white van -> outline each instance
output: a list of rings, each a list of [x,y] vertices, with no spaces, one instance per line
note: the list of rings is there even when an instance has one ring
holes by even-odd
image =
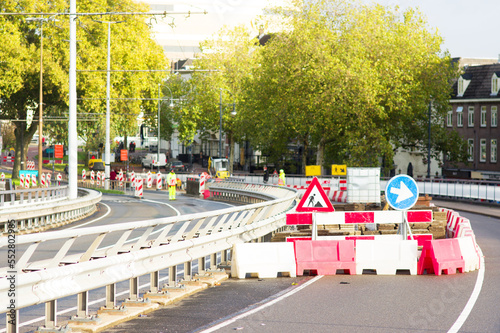
[[[161,167],[165,168],[167,163],[167,159],[165,154],[160,152],[159,157],[159,162],[158,159],[158,154],[156,153],[150,153],[146,155],[146,156],[142,161],[142,167],[145,168],[151,168],[149,169],[157,168],[159,165],[160,169]]]

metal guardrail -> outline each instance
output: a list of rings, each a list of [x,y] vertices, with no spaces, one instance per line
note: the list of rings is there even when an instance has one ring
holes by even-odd
[[[198,259],[201,270],[205,270],[207,255],[213,268],[216,264],[217,254],[221,254],[223,260],[227,260],[227,250],[232,248],[233,244],[261,238],[285,225],[286,212],[293,207],[297,194],[295,190],[281,187],[257,185],[250,185],[246,190],[239,188],[239,195],[255,196],[255,191],[262,190],[273,200],[216,211],[136,222],[18,236],[0,238],[0,249],[4,251],[13,248],[24,249],[17,261],[5,263],[6,258],[0,258],[3,262],[0,269],[0,313],[7,312],[7,332],[13,332],[17,329],[16,324],[9,323],[9,313],[18,313],[19,309],[33,305],[46,303],[46,326],[50,324],[56,313],[56,299],[77,294],[77,318],[88,318],[88,291],[106,286],[106,308],[115,307],[115,283],[130,279],[131,283],[136,283],[138,278],[149,273],[152,293],[159,290],[159,271],[169,268],[169,285],[175,285],[176,266],[183,263],[185,267],[184,278],[190,277],[192,261]],[[225,185],[229,189],[234,188],[233,182],[218,183],[220,192]],[[74,255],[78,248],[75,244],[85,244],[85,251]],[[8,293],[13,279],[15,280],[14,296]],[[99,247],[108,238],[112,240],[110,246]],[[60,249],[55,253],[43,250],[53,248],[54,244]]]
[[[0,212],[2,219],[0,222],[0,233],[7,235],[11,229],[19,233],[43,231],[49,228],[54,227],[82,218],[95,212],[96,208],[96,204],[100,201],[102,194],[96,191],[84,189],[79,189],[79,195],[77,199],[71,201],[67,200],[68,187],[65,186],[42,189],[32,189],[30,193],[41,193],[45,190],[53,194],[50,200],[44,200],[44,196],[33,196],[31,201],[22,205],[6,206],[1,208]],[[27,191],[29,190],[17,190],[9,192]]]
[[[68,186],[57,186],[53,187],[45,187],[25,189],[1,191],[0,194],[0,213],[4,208],[8,208],[14,206],[24,206],[32,204],[49,203],[56,200],[67,198],[68,194]]]

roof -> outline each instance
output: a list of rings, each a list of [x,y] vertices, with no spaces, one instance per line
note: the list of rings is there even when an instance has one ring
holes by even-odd
[[[457,89],[458,81],[455,81],[453,85],[452,100],[469,99],[491,99],[500,97],[500,94],[496,96],[491,96],[491,80],[494,73],[498,73],[500,70],[500,63],[476,66],[471,66],[464,68],[465,73],[461,75],[465,80],[470,80],[470,82],[462,97],[457,97]]]

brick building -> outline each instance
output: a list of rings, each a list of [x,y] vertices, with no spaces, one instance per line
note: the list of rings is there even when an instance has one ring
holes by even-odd
[[[444,126],[456,129],[461,136],[467,140],[469,157],[468,162],[454,165],[447,161],[445,155],[442,171],[443,176],[450,178],[485,179],[500,179],[500,163],[498,155],[498,146],[500,142],[500,134],[498,120],[500,105],[500,61],[492,64],[483,64],[471,66],[464,66],[464,72],[453,85],[452,97],[450,101],[451,108],[447,115]]]

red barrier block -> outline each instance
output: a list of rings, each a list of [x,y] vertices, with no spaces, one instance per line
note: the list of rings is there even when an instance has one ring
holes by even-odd
[[[342,269],[352,275],[356,274],[356,268],[354,246],[354,241],[350,240],[314,240],[308,241],[304,240],[294,241],[295,254],[297,269],[297,276],[302,276],[305,270],[315,271],[318,275],[335,275],[338,269]]]
[[[413,234],[413,239],[417,240],[418,247],[419,246],[423,246],[425,241],[431,240],[433,239],[433,235],[431,234]],[[411,240],[411,236],[409,234],[407,238],[409,240]]]
[[[461,253],[458,239],[438,239],[440,240],[425,241],[423,247],[421,256],[418,262],[417,270],[417,274],[422,275],[425,271],[429,274],[441,275],[442,271],[445,274],[455,274],[457,269],[463,274],[465,267],[465,262]]]

